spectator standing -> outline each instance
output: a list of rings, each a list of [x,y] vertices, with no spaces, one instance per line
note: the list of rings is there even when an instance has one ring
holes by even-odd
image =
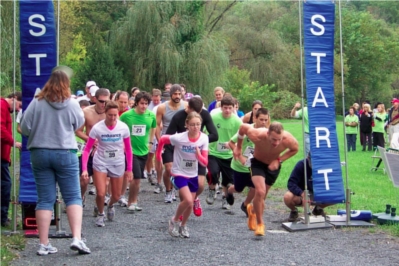
[[[349,108],[349,113],[345,118],[346,133],[347,143],[348,148],[347,146],[348,151],[356,151],[356,142],[357,132],[357,128],[359,121],[359,120],[358,116],[354,114],[355,110],[354,106]]]
[[[360,137],[363,139],[362,144],[363,142],[363,147],[362,151],[366,151],[366,143],[368,147],[368,151],[372,151],[372,134],[373,114],[371,108],[369,104],[364,104],[362,113],[359,120],[360,122]]]

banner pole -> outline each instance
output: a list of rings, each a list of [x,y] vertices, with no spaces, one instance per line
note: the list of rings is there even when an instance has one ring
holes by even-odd
[[[309,224],[310,223],[309,218],[309,212],[310,214],[309,207],[308,197],[307,174],[307,169],[306,164],[307,166],[306,160],[307,156],[306,152],[305,129],[305,123],[304,112],[302,111],[302,129],[303,143],[304,165],[304,169],[305,187],[304,194],[305,198],[304,199],[305,203],[304,206],[304,210],[305,224]],[[301,80],[301,101],[302,109],[303,111],[304,105],[304,99],[303,70],[303,53],[302,32],[302,21],[301,4],[302,0],[298,0],[299,23],[299,27],[300,49],[300,58]]]
[[[341,77],[342,99],[342,113],[344,117],[343,121],[344,141],[344,145],[345,167],[345,174],[346,196],[346,222],[349,226],[350,222],[350,212],[351,208],[350,206],[351,202],[350,198],[352,193],[349,187],[348,176],[348,165],[347,160],[348,162],[347,145],[346,133],[345,120],[345,97],[344,76],[343,55],[342,29],[342,19],[341,4],[341,0],[339,0],[339,19],[340,45]]]

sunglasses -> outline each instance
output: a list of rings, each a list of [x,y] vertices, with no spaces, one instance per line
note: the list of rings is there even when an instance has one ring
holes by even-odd
[[[108,102],[108,100],[97,100],[98,102],[103,104]]]

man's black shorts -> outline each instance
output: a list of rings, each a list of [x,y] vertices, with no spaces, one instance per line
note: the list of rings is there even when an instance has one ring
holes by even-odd
[[[276,181],[280,171],[281,167],[281,164],[279,168],[279,169],[273,171],[269,170],[268,165],[260,161],[255,158],[251,158],[251,176],[261,176],[265,178],[265,181],[266,185],[272,186],[275,182]]]

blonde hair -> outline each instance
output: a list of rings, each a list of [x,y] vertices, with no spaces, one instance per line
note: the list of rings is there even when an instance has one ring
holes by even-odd
[[[381,107],[381,112],[379,113],[385,114],[386,113],[385,106],[383,103],[381,103],[377,105],[377,107]]]
[[[225,95],[225,90],[221,87],[217,87],[214,89],[214,93],[218,91],[221,91],[223,95],[224,93]]]
[[[363,105],[363,109],[366,108],[367,108],[369,113],[371,111],[371,107],[370,104],[367,104],[367,103]]]

